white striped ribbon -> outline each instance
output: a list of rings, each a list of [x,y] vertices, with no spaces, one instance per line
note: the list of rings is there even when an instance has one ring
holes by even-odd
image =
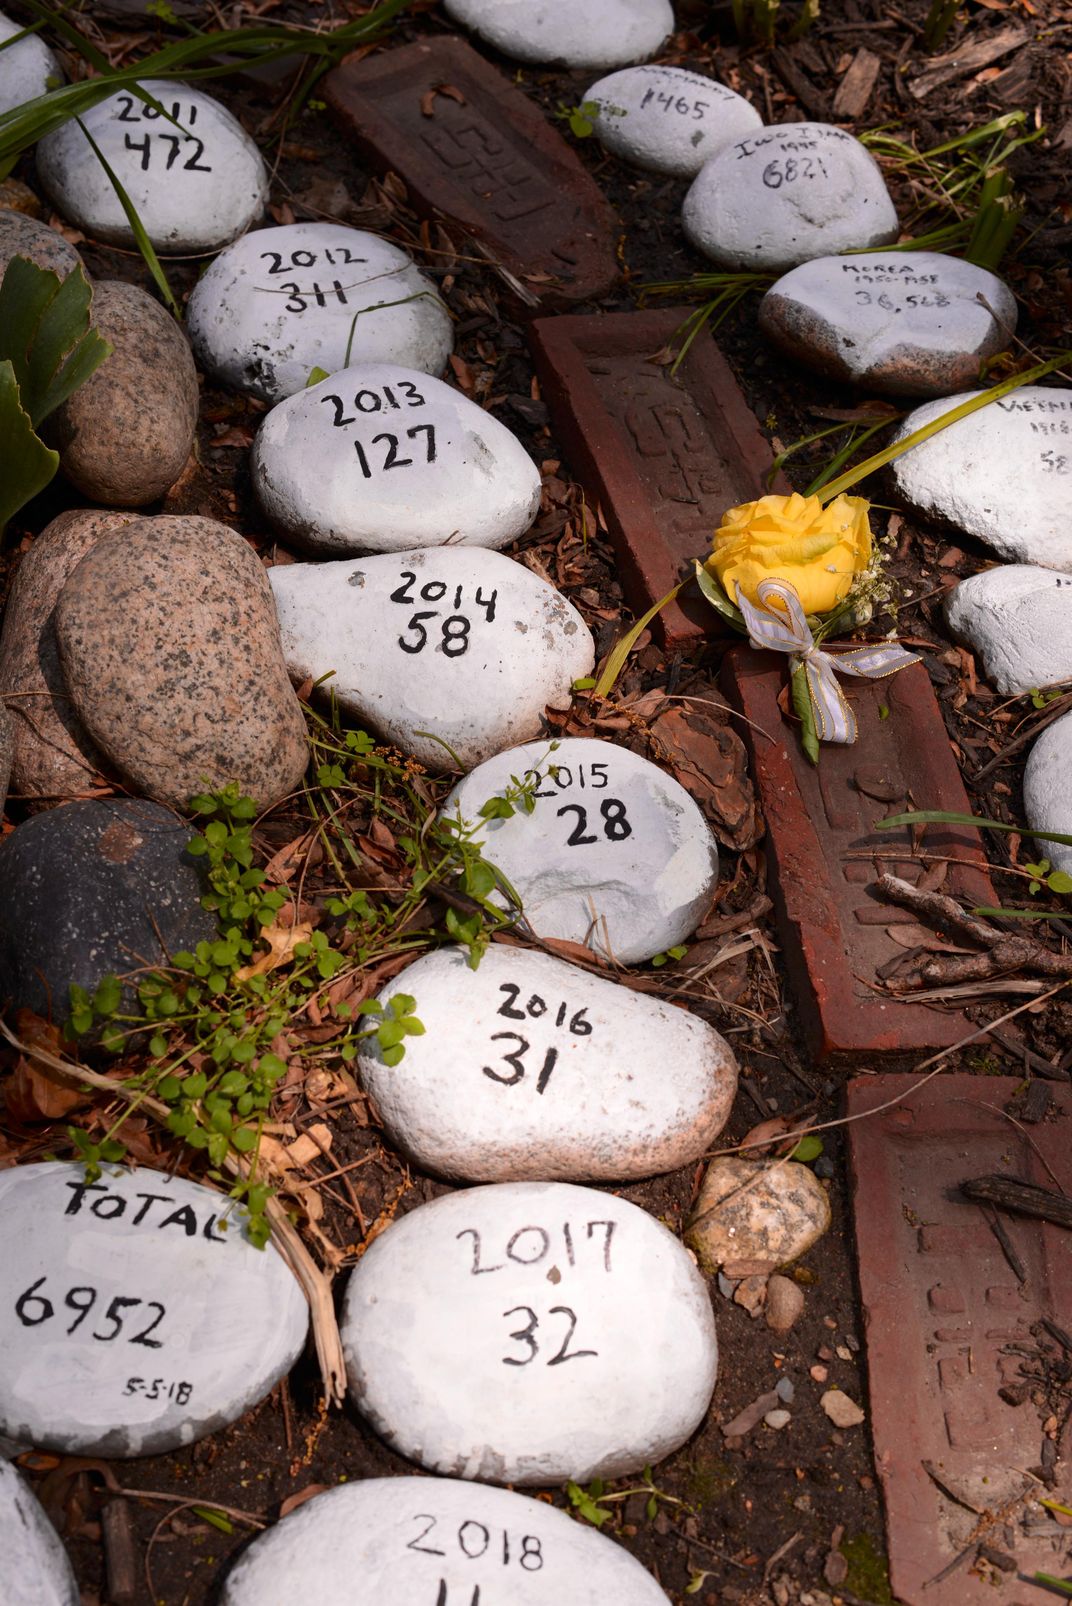
[[[857,740],[857,720],[834,676],[838,674],[870,679],[886,678],[920,658],[895,644],[878,644],[854,649],[835,656],[821,650],[815,643],[798,595],[789,582],[769,577],[757,585],[758,608],[738,591],[736,602],[748,627],[752,646],[792,654],[794,668],[803,664],[819,740],[848,745]],[[780,599],[785,609],[776,606],[772,599]]]

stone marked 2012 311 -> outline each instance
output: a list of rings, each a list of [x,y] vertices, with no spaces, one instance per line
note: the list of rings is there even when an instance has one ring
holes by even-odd
[[[81,121],[120,181],[155,249],[169,253],[211,251],[231,241],[262,214],[268,189],[268,173],[256,144],[224,106],[203,91],[172,81],[144,79],[139,87],[158,102],[156,108],[125,88],[82,113]],[[36,148],[37,171],[47,193],[62,214],[94,238],[133,248],[136,239],[119,197],[78,121],[72,119],[41,139]]]
[[[568,708],[574,682],[590,674],[594,664],[594,641],[581,616],[557,590],[522,565],[497,552],[454,545],[345,561],[279,565],[270,570],[287,666],[295,681],[332,675],[324,686],[344,709],[433,770],[448,768],[457,761],[466,769],[539,731],[546,707]]]
[[[0,1343],[6,1359],[0,1379],[0,1431],[17,1441],[67,1454],[132,1457],[188,1445],[243,1415],[290,1369],[304,1345],[309,1312],[300,1286],[274,1247],[258,1251],[244,1236],[240,1219],[227,1197],[191,1182],[145,1168],[133,1172],[108,1170],[92,1184],[79,1164],[43,1163],[16,1168],[0,1175],[0,1205],[10,1243],[0,1275]]]
[[[203,274],[191,294],[187,316],[190,339],[202,367],[228,385],[274,403],[305,388],[315,367],[331,374],[350,363],[387,362],[440,375],[453,348],[452,324],[433,284],[404,250],[377,235],[330,222],[299,223],[252,231],[226,249]]]
[[[860,142],[843,130],[827,124],[804,122],[774,126],[733,142],[704,165],[685,198],[682,214],[684,232],[692,244],[721,268],[782,272],[810,259],[847,250],[891,243],[898,236],[898,218],[877,162]]]
[[[1027,385],[953,424],[892,462],[891,473],[898,493],[913,509],[976,536],[1005,559],[1072,573],[1072,550],[1067,511],[1069,488],[1072,484],[1072,388]],[[917,407],[903,420],[894,438],[896,442],[981,392],[971,391]]]
[[[556,744],[535,742],[503,753],[479,766],[452,791],[444,814],[479,824],[486,857],[501,870],[522,900],[525,918],[536,935],[587,943],[594,951],[628,964],[649,959],[688,938],[709,907],[718,875],[717,845],[700,809],[681,784],[647,760],[614,743],[570,737]],[[519,785],[527,787],[533,811],[518,806],[512,816],[480,820],[480,809],[491,798],[507,795]]]
[[[355,1600],[388,1600],[395,1606],[492,1606],[500,1600],[524,1606],[667,1606],[667,1597],[638,1561],[613,1541],[546,1504],[513,1492],[458,1480],[400,1477],[371,1479],[324,1491],[253,1542],[233,1567],[224,1586],[220,1606],[288,1606],[299,1596],[322,1606],[351,1606]]]
[[[678,176],[692,176],[727,144],[762,127],[762,118],[745,98],[708,76],[674,67],[642,65],[624,68],[593,83],[582,97],[582,105],[596,107],[590,114],[598,141],[611,153],[640,168]]]
[[[759,326],[780,348],[823,373],[889,395],[945,396],[978,379],[981,362],[1004,348],[1012,338],[1018,318],[1015,297],[999,277],[973,264],[938,252],[892,252],[816,258],[787,272],[766,292],[758,312]]]
[[[677,1169],[711,1146],[729,1116],[737,1083],[737,1064],[727,1043],[713,1027],[677,1007],[632,991],[548,955],[493,945],[472,973],[463,949],[445,949],[423,956],[393,980],[379,997],[385,1005],[398,992],[416,996],[426,1035],[408,1041],[405,1057],[396,1067],[385,1066],[373,1040],[367,1040],[359,1063],[362,1078],[393,1141],[422,1166],[453,1179],[486,1182],[533,1180],[611,1181],[637,1178]]]
[[[667,1229],[633,1204],[592,1189],[547,1182],[502,1184],[454,1192],[410,1212],[377,1237],[358,1264],[345,1291],[341,1328],[351,1395],[362,1413],[396,1451],[439,1473],[500,1483],[539,1485],[621,1475],[664,1458],[687,1439],[707,1411],[717,1372],[716,1332],[707,1287],[688,1253]]]
[[[267,415],[254,444],[250,465],[257,494],[270,519],[285,536],[317,553],[330,556],[403,550],[454,543],[499,548],[527,531],[539,507],[541,483],[537,467],[512,432],[461,393],[432,376],[392,364],[356,364],[283,401]]]

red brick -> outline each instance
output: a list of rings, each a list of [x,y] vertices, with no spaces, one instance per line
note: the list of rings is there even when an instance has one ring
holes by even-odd
[[[1067,1191],[1072,1185],[1067,1123],[1072,1113],[1072,1090],[1055,1091],[1063,1119],[1034,1128],[1030,1140],[999,1113],[1019,1084],[1016,1079],[943,1074],[915,1093],[916,1076],[887,1074],[850,1081],[846,1090],[849,1117],[848,1133],[875,1459],[884,1494],[892,1592],[906,1606],[993,1606],[995,1591],[969,1571],[973,1556],[940,1584],[929,1584],[964,1549],[979,1518],[942,1492],[922,1466],[928,1461],[950,1489],[982,1508],[996,1509],[1030,1483],[1021,1470],[1039,1465],[1042,1440],[1041,1415],[1030,1400],[1014,1408],[1000,1399],[997,1390],[1017,1378],[1018,1357],[999,1353],[1009,1342],[1036,1343],[1029,1329],[1046,1315],[1067,1329],[1072,1323],[1072,1233],[1042,1223],[1005,1215],[1003,1223],[1028,1273],[1022,1288],[978,1209],[957,1193],[960,1181],[996,1172],[1053,1187],[1032,1139]],[[1026,1536],[1019,1523],[1024,1508],[1009,1519],[1017,1544],[1009,1546],[1000,1521],[983,1538],[1015,1557],[1021,1577],[1038,1570],[1065,1575],[1070,1568],[1048,1538]],[[955,1330],[946,1329],[931,1297],[936,1287],[962,1311]],[[946,1230],[925,1245],[918,1223]],[[880,1104],[907,1093],[896,1110],[874,1114]],[[971,1254],[957,1246],[970,1238]]]
[[[709,333],[701,333],[673,377],[667,349],[692,307],[536,320],[529,333],[544,394],[573,471],[580,478],[590,502],[600,506],[620,563],[628,601],[638,616],[668,592],[710,550],[711,538],[727,508],[773,490],[788,490],[780,477],[768,488],[763,478],[772,466],[772,453],[729,367]],[[653,629],[667,647],[684,648],[720,629],[718,616],[694,589],[659,614]]]
[[[567,304],[605,294],[619,277],[616,249],[621,227],[617,217],[572,150],[531,101],[461,39],[447,37],[424,40],[342,65],[325,78],[325,98],[337,120],[376,172],[393,171],[402,179],[417,210],[442,217],[458,244],[490,260],[529,308]]]
[[[842,681],[860,726],[855,746],[823,745],[817,768],[801,752],[799,726],[783,717],[777,699],[787,677],[787,656],[740,647],[725,655],[722,684],[732,704],[748,718],[739,731],[749,749],[758,801],[766,821],[771,891],[786,964],[807,1048],[816,1060],[912,1056],[952,1045],[972,1029],[962,1014],[895,998],[877,990],[877,970],[902,951],[888,929],[913,922],[912,915],[878,900],[869,887],[884,870],[917,882],[923,867],[906,852],[904,859],[850,856],[869,849],[888,854],[910,847],[908,831],[875,832],[873,821],[912,807],[972,812],[925,667],[920,663],[880,682]],[[995,902],[979,835],[972,827],[930,826],[924,851],[969,862],[949,865],[943,890],[978,905]]]

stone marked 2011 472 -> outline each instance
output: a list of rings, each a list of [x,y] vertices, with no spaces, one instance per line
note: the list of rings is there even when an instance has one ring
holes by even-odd
[[[960,420],[892,462],[891,472],[898,493],[915,510],[972,534],[1006,559],[1072,573],[1072,542],[1068,529],[1067,496],[1072,480],[1072,387],[1025,386]],[[894,438],[896,442],[981,392],[975,390],[924,404],[904,418]]]
[[[334,562],[278,565],[269,571],[288,670],[296,681],[332,676],[324,685],[340,706],[434,771],[459,763],[466,769],[541,730],[545,707],[568,708],[574,682],[591,674],[595,644],[581,616],[554,587],[502,553],[454,545]]]
[[[806,122],[774,126],[736,141],[705,163],[684,200],[682,222],[687,239],[721,268],[782,272],[810,259],[847,250],[892,243],[899,233],[897,216],[879,166],[863,145],[846,131],[827,124]]]
[[[589,113],[597,137],[606,150],[637,167],[676,176],[691,176],[730,142],[763,127],[761,116],[745,98],[708,76],[674,67],[643,65],[624,68],[593,83],[582,97],[582,106],[597,108]]]
[[[702,812],[685,788],[655,765],[616,743],[569,737],[556,743],[534,742],[500,754],[476,768],[450,793],[443,814],[478,826],[486,857],[502,872],[521,898],[526,922],[537,935],[588,944],[594,952],[630,965],[651,958],[688,938],[710,906],[718,874],[717,845]],[[534,808],[516,807],[512,816],[482,819],[479,811],[488,800],[520,787],[527,787]]]
[[[822,373],[888,395],[943,397],[977,380],[981,362],[1007,346],[1018,323],[1015,297],[999,277],[975,265],[939,252],[890,252],[816,258],[786,273],[766,292],[757,314],[760,327],[780,348]]]
[[[458,1480],[403,1476],[366,1480],[321,1492],[252,1543],[227,1575],[220,1606],[287,1606],[300,1597],[322,1606],[350,1606],[357,1600],[390,1600],[393,1606],[492,1606],[501,1599],[522,1606],[667,1606],[667,1597],[639,1562],[613,1541],[546,1504],[513,1492]]]
[[[3,1559],[3,1595],[5,1606],[79,1606],[81,1596],[62,1542],[42,1507],[17,1469],[0,1456],[0,1555]]]
[[[268,190],[268,173],[256,144],[224,106],[203,91],[172,81],[144,79],[139,87],[156,100],[156,108],[128,90],[116,92],[82,114],[81,121],[120,181],[155,249],[167,253],[210,251],[230,242],[262,214]],[[42,185],[60,212],[89,235],[112,244],[134,247],[137,242],[120,199],[78,120],[72,119],[41,139],[36,148],[37,169]]]
[[[454,348],[451,320],[433,284],[404,250],[379,236],[336,223],[304,222],[253,231],[226,249],[201,276],[190,297],[187,316],[190,339],[200,364],[217,379],[274,404],[305,388],[315,367],[331,373],[355,363],[390,362],[438,376]]]
[[[359,1060],[361,1077],[392,1140],[421,1166],[452,1179],[485,1182],[525,1180],[620,1181],[671,1171],[697,1157],[713,1143],[729,1116],[737,1084],[737,1064],[727,1043],[713,1027],[673,1005],[639,994],[548,955],[493,944],[473,973],[462,949],[443,949],[416,960],[379,995],[383,1004],[399,992],[417,997],[425,1035],[408,1041],[404,1060],[389,1068],[370,1038]]]
[[[463,1478],[527,1486],[618,1476],[659,1461],[687,1440],[707,1411],[718,1370],[715,1326],[708,1290],[691,1257],[671,1233],[638,1207],[612,1195],[560,1182],[498,1184],[451,1193],[412,1211],[377,1237],[356,1267],[345,1292],[341,1327],[350,1393],[359,1410],[396,1451],[434,1471]]]
[[[331,556],[401,550],[452,543],[499,548],[527,531],[537,512],[541,493],[540,473],[520,442],[504,425],[438,378],[394,364],[355,364],[281,402],[265,418],[252,449],[251,470],[257,495],[270,519],[284,535],[318,554]]]
[[[18,1442],[67,1454],[133,1457],[188,1445],[238,1418],[288,1372],[304,1346],[309,1312],[301,1288],[274,1246],[260,1251],[245,1239],[240,1217],[225,1196],[188,1181],[148,1169],[111,1171],[90,1184],[82,1165],[50,1162],[11,1169],[0,1176],[0,1207],[10,1241],[0,1276],[0,1343],[6,1358],[0,1378],[0,1431]]]

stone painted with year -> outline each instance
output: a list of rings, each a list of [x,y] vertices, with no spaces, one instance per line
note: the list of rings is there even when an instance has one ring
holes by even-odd
[[[1024,773],[1023,788],[1024,814],[1031,829],[1072,834],[1072,714],[1065,714],[1044,730],[1031,747]],[[1072,845],[1037,839],[1039,854],[1046,857],[1054,868],[1072,875]]]
[[[573,0],[445,0],[445,9],[451,20],[474,31],[482,40],[513,60],[548,66],[601,69],[622,66],[646,59],[658,50],[674,28],[674,16],[669,0],[588,0],[579,5]]]
[[[156,250],[168,253],[211,251],[231,241],[262,214],[268,189],[268,171],[253,140],[220,102],[201,91],[172,81],[145,79],[140,85],[169,113],[169,119],[125,89],[84,112],[81,120],[119,179]],[[135,246],[135,238],[118,196],[82,128],[73,119],[40,140],[36,152],[38,174],[47,193],[62,214],[90,235],[112,244]]]
[[[552,586],[503,554],[469,547],[439,547],[338,562],[280,565],[269,571],[288,670],[297,682],[334,672],[325,686],[341,707],[432,770],[451,767],[453,753],[465,769],[540,731],[545,707],[567,708],[573,682],[592,673],[595,644],[581,616]]]
[[[965,261],[935,252],[887,252],[870,256],[822,257],[803,264],[779,279],[764,296],[758,315],[761,329],[777,346],[821,373],[883,394],[924,397],[945,396],[978,378],[981,362],[1006,347],[1017,325],[1017,304],[1010,290],[996,275]]]
[[[540,478],[535,464],[513,433],[470,400],[437,378],[393,364],[360,364],[345,369],[279,404],[267,415],[254,443],[251,464],[254,486],[267,515],[286,537],[318,554],[334,556],[454,544],[499,548],[527,531],[540,505]]]
[[[463,1181],[565,1180],[582,1181],[631,1180],[677,1169],[710,1147],[728,1118],[737,1084],[737,1064],[726,1042],[713,1027],[686,1012],[543,954],[493,945],[472,972],[462,949],[443,949],[416,960],[379,995],[384,1005],[397,993],[414,995],[426,1035],[407,1039],[404,1059],[387,1067],[374,1039],[367,1039],[360,1060],[361,1075],[391,1139],[423,1168]]]
[[[688,240],[720,268],[782,272],[814,257],[893,242],[898,234],[898,219],[879,166],[863,145],[844,130],[824,123],[803,122],[764,128],[759,134],[736,140],[704,165],[685,198],[681,220]]]
[[[634,1204],[594,1190],[555,1182],[502,1184],[450,1194],[413,1210],[376,1239],[358,1264],[345,1291],[341,1328],[351,1394],[361,1412],[396,1451],[439,1473],[498,1483],[541,1485],[619,1476],[662,1459],[685,1442],[706,1414],[717,1372],[715,1326],[707,1289],[689,1254],[668,1231]]]
[[[763,127],[761,116],[746,99],[708,76],[674,67],[643,65],[625,68],[595,82],[581,98],[583,104],[597,107],[589,113],[599,143],[619,158],[642,169],[690,178],[713,156],[730,143]]]
[[[0,1555],[3,1559],[3,1599],[6,1606],[79,1606],[81,1596],[61,1540],[27,1482],[11,1464],[0,1458]]]
[[[140,1167],[136,1172],[106,1170],[98,1182],[87,1185],[84,1166],[43,1162],[0,1173],[0,1208],[9,1242],[0,1272],[0,1347],[6,1359],[0,1375],[0,1431],[19,1442],[65,1454],[124,1457],[152,1454],[188,1445],[236,1420],[289,1371],[304,1346],[309,1314],[300,1286],[274,1247],[259,1251],[248,1241],[235,1208],[225,1196],[185,1180]]]
[[[218,380],[273,404],[305,388],[314,367],[333,374],[350,363],[391,362],[432,374],[441,373],[453,348],[452,324],[431,280],[422,273],[407,252],[376,235],[334,223],[299,223],[250,232],[225,250],[202,275],[190,297],[186,325],[200,365]]]
[[[890,469],[897,492],[913,510],[975,536],[1006,559],[1072,573],[1072,531],[1067,514],[1072,478],[1072,388],[1027,386],[958,421],[894,461]],[[893,438],[895,442],[981,392],[971,391],[921,405],[908,415]]]
[[[506,1600],[516,1606],[667,1606],[667,1596],[636,1559],[609,1539],[545,1503],[505,1490],[454,1480],[400,1476],[344,1485],[319,1494],[252,1543],[228,1575],[219,1606],[292,1606],[296,1599],[314,1600],[317,1606],[381,1606],[449,1606],[457,1599],[461,1606]]]
[[[47,93],[51,82],[55,88],[62,83],[64,77],[57,58],[39,34],[34,33],[0,51],[0,113],[7,112]],[[26,25],[0,13],[0,45],[21,33]]]
[[[954,635],[969,644],[981,660],[986,677],[1002,695],[1019,695],[1031,690],[1072,680],[1072,576],[1030,565],[1004,565],[964,579],[945,598],[946,621]]]
[[[538,936],[587,943],[594,951],[627,964],[645,961],[688,938],[709,908],[717,880],[717,845],[702,813],[686,789],[651,762],[614,743],[572,737],[552,745],[543,741],[507,751],[479,766],[456,787],[446,802],[445,813],[478,825],[485,856],[502,871],[521,898],[526,920]],[[528,786],[532,812],[518,805],[510,817],[481,820],[479,811],[488,800],[516,791],[518,782]]]

